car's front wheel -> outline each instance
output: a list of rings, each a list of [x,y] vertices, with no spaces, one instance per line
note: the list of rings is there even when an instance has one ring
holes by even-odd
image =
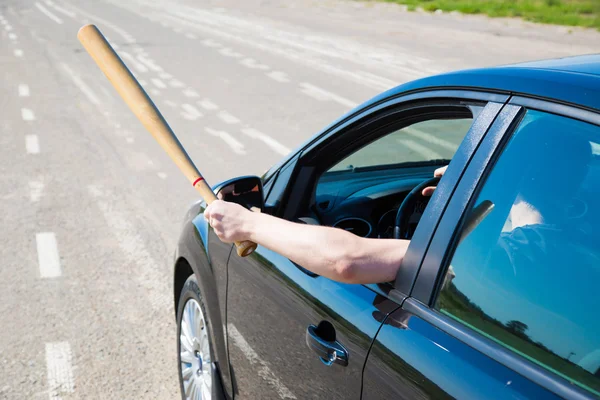
[[[178,364],[180,387],[182,399],[204,400],[213,398],[214,382],[214,375],[213,360],[207,323],[205,308],[196,278],[193,274],[187,279],[181,292],[177,315],[178,355]]]

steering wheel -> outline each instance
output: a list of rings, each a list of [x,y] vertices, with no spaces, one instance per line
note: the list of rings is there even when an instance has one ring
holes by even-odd
[[[421,194],[423,189],[430,186],[436,186],[440,180],[440,177],[435,177],[424,181],[411,190],[407,196],[405,197],[398,210],[396,216],[393,237],[396,239],[408,239],[408,217],[411,215],[406,211],[413,209],[417,201],[421,197],[425,197]]]

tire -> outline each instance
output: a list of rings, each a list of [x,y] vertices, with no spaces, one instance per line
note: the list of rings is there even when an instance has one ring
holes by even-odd
[[[181,292],[177,313],[177,333],[178,371],[181,396],[183,400],[210,400],[220,398],[217,375],[213,360],[214,351],[211,346],[209,323],[204,302],[195,275],[191,275],[186,281]]]

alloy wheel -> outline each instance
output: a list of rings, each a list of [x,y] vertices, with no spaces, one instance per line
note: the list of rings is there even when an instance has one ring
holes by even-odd
[[[188,299],[184,307],[181,319],[180,348],[180,355],[181,371],[184,393],[186,399],[195,400],[201,400],[211,399],[212,387],[212,362],[209,343],[208,332],[205,319],[200,306],[194,298]]]

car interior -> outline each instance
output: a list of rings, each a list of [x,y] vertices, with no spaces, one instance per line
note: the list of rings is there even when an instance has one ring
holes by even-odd
[[[427,186],[434,186],[439,179],[433,180],[435,170],[448,164],[471,126],[474,112],[463,106],[460,111],[455,110],[432,114],[425,114],[418,119],[393,122],[381,128],[372,137],[356,146],[347,146],[335,155],[331,153],[319,162],[320,171],[309,202],[298,220],[305,223],[337,227],[362,237],[375,238],[411,238],[430,198],[422,195],[421,190]]]

